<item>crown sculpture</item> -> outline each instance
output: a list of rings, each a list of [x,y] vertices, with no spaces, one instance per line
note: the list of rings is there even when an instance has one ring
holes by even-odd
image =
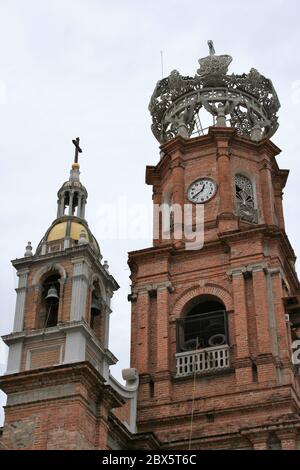
[[[182,76],[177,70],[173,70],[168,77],[162,79],[157,84],[150,101],[149,108],[152,118],[152,132],[161,144],[178,135],[186,139],[192,136],[197,130],[199,119],[199,112],[202,107],[214,117],[215,126],[226,126],[228,121],[231,127],[235,127],[239,135],[255,141],[259,141],[265,138],[270,138],[276,131],[278,127],[278,120],[277,111],[281,106],[271,80],[266,78],[253,68],[246,74],[238,75],[234,74],[228,75],[227,71],[233,57],[227,55],[215,55],[215,49],[212,41],[208,41],[209,55],[199,60],[200,67],[194,78],[187,76]]]

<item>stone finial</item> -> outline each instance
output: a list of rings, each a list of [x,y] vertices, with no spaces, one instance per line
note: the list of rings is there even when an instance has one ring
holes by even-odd
[[[109,266],[107,260],[105,260],[104,263],[103,268],[104,266],[104,268],[108,273],[109,270]]]
[[[88,243],[88,242],[85,230],[83,229],[82,228],[80,235],[79,242],[78,240],[78,245],[83,245]]]
[[[26,251],[25,252],[24,257],[29,257],[33,256],[32,249],[33,249],[30,241],[28,241],[28,243],[26,247]]]

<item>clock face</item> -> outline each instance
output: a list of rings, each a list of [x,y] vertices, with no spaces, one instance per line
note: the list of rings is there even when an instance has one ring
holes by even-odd
[[[209,178],[200,178],[193,182],[188,189],[187,196],[190,201],[196,203],[204,203],[210,200],[215,194],[217,189],[217,185],[215,181]]]

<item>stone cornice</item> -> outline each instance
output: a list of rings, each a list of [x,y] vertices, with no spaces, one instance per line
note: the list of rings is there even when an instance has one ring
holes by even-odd
[[[142,293],[148,293],[149,295],[153,295],[166,290],[170,293],[171,293],[175,292],[175,288],[173,284],[169,281],[163,281],[165,282],[150,283],[142,284],[138,286],[133,288],[131,294],[129,294],[128,299],[129,301],[133,301],[137,300],[138,295]]]
[[[43,255],[35,255],[29,258],[28,257],[18,258],[11,261],[16,270],[18,271],[25,268],[30,270],[34,264],[51,262],[52,264],[55,262],[63,261],[69,258],[73,262],[78,262],[76,258],[80,259],[87,260],[90,266],[94,265],[101,273],[107,281],[111,286],[112,290],[115,291],[119,289],[119,285],[112,275],[108,273],[104,267],[102,266],[100,261],[92,249],[88,244],[83,245],[71,247],[59,252],[47,253]]]
[[[226,140],[232,145],[242,146],[243,147],[261,153],[265,153],[272,157],[278,155],[281,151],[269,138],[258,142],[253,141],[244,137],[239,136],[236,129],[231,127],[223,127],[211,126],[207,134],[201,136],[188,139],[183,139],[182,137],[178,136],[160,146],[165,155],[158,165],[165,159],[167,155],[179,150],[183,152],[197,148],[206,146],[216,141],[217,139]]]
[[[7,335],[2,336],[4,343],[9,346],[14,343],[22,342],[28,339],[34,339],[36,340],[45,338],[45,336],[55,338],[67,333],[68,331],[73,330],[73,331],[78,330],[82,331],[87,338],[93,345],[98,351],[101,355],[107,358],[109,364],[111,365],[115,364],[118,360],[109,349],[105,348],[96,337],[93,331],[86,322],[82,320],[83,321],[75,321],[57,325],[49,328],[36,330],[25,330],[18,332],[14,332]]]
[[[211,126],[207,134],[197,137],[186,139],[178,136],[163,144],[160,148],[163,156],[156,165],[146,166],[146,175],[145,182],[149,185],[158,185],[161,183],[162,175],[169,167],[172,158],[175,153],[181,154],[183,160],[186,153],[192,151],[202,149],[209,147],[213,147],[218,154],[222,155],[226,154],[230,156],[234,149],[240,148],[254,152],[255,154],[265,156],[270,163],[271,158],[279,171],[278,166],[274,158],[282,151],[270,140],[266,139],[258,142],[239,136],[235,128],[228,127],[224,128]]]
[[[23,388],[28,390],[38,388],[40,389],[44,386],[49,386],[52,384],[64,384],[69,383],[84,382],[86,386],[92,389],[97,389],[97,394],[110,403],[111,406],[118,407],[123,405],[124,401],[120,395],[109,385],[105,381],[102,375],[88,362],[84,362],[65,364],[24,371],[0,377],[1,388],[8,394],[19,392],[21,383]]]

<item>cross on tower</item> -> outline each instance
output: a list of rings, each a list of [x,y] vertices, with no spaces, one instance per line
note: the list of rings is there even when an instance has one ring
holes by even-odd
[[[75,147],[75,152],[74,163],[78,163],[78,157],[79,153],[82,153],[82,150],[79,145],[80,139],[78,136],[77,138],[72,140],[73,143]]]

